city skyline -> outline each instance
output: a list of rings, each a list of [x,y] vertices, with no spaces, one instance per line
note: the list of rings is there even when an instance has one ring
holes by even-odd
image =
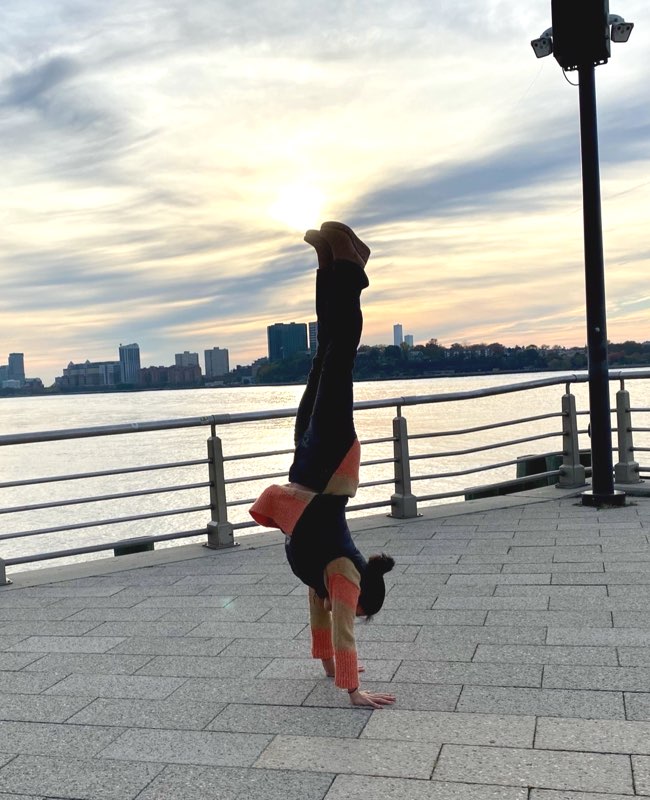
[[[365,344],[388,344],[390,326],[408,310],[408,330],[416,342],[426,341],[432,328],[441,341],[578,346],[586,339],[577,88],[569,86],[554,58],[536,60],[529,43],[551,24],[550,0],[516,5],[498,0],[421,0],[325,5],[295,0],[190,5],[180,0],[117,0],[104,6],[59,0],[54,14],[44,0],[5,0],[0,67],[1,142],[12,157],[3,165],[3,246],[0,264],[0,342],[6,351],[28,353],[28,372],[50,383],[68,361],[113,358],[115,341],[138,342],[143,363],[160,364],[179,347],[201,352],[207,342],[230,342],[232,363],[249,363],[266,352],[265,329],[278,319],[313,320],[314,252],[301,239],[303,231],[333,217],[353,224],[374,250],[368,268],[371,284],[364,294]],[[647,103],[650,8],[639,0],[612,0],[611,10],[636,24],[628,44],[613,44],[611,62],[597,71],[609,340],[649,339],[650,295],[643,280],[650,267],[645,214],[650,198],[650,108]]]

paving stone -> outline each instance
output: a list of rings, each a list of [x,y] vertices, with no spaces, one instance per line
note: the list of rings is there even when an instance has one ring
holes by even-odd
[[[259,679],[272,678],[300,678],[317,680],[322,679],[324,674],[320,660],[311,658],[297,659],[285,659],[279,658],[274,660],[258,674]],[[364,680],[391,681],[399,665],[399,660],[388,661],[365,659],[361,660],[365,667]]]
[[[209,609],[222,608],[232,603],[233,599],[232,595],[227,593],[223,596],[214,595],[184,596],[165,596],[140,598],[137,608],[178,609],[195,609],[198,607],[204,609]]]
[[[100,674],[133,674],[150,660],[152,656],[132,656],[124,655],[73,653],[52,653],[41,657],[24,668],[24,672],[48,672]]]
[[[85,758],[95,755],[119,735],[120,729],[108,728],[15,721],[0,721],[0,752],[13,752],[22,754]]]
[[[18,635],[6,636],[0,633],[0,652],[4,652],[9,648],[23,640],[28,637],[25,635]]]
[[[233,584],[228,586],[227,591],[223,591],[225,587],[205,590],[199,597],[209,596],[210,594],[221,595],[229,594],[232,596],[251,596],[272,597],[276,595],[288,595],[296,589],[299,585],[297,581],[287,581],[270,584]],[[300,594],[304,594],[304,587],[300,586]]]
[[[68,617],[71,620],[91,620],[99,622],[106,621],[157,621],[167,613],[165,609],[135,606],[135,607],[124,607],[84,608],[79,610]]]
[[[110,653],[129,654],[203,656],[215,656],[223,652],[234,639],[226,638],[220,639],[212,637],[138,637],[127,638],[111,649]]]
[[[650,757],[641,755],[633,755],[631,759],[634,776],[636,793],[640,795],[650,795]],[[0,778],[3,773],[0,770]]]
[[[429,684],[425,688],[422,684],[408,683],[382,683],[363,680],[363,688],[372,691],[394,693],[397,698],[396,706],[401,709],[447,711],[453,711],[456,707],[462,686]],[[304,701],[302,705],[344,708],[352,709],[346,691],[336,688],[332,681],[319,683]]]
[[[381,625],[393,625],[452,626],[456,625],[463,626],[476,626],[484,624],[486,613],[481,609],[473,610],[386,610],[382,609],[380,619]]]
[[[417,644],[433,643],[451,641],[458,643],[489,644],[544,644],[546,637],[546,628],[540,626],[532,628],[512,626],[508,627],[496,626],[461,626],[456,627],[433,626],[422,629],[417,638]]]
[[[577,603],[584,599],[597,597],[604,598],[608,597],[608,590],[606,586],[561,586],[553,585],[535,586],[508,586],[500,585],[496,587],[495,596],[532,596],[552,598],[560,598],[571,599]]]
[[[421,780],[373,777],[352,775],[338,775],[326,796],[326,800],[400,800],[527,800],[528,789],[488,786],[478,786],[465,783],[434,782]],[[609,800],[605,796],[601,795],[599,800]]]
[[[542,625],[560,627],[611,627],[612,617],[609,611],[574,612],[564,611],[504,611],[492,610],[487,613],[486,625],[499,625],[503,626],[516,625],[518,620],[522,626],[534,627]]]
[[[46,690],[45,694],[88,696],[97,697],[118,698],[164,699],[185,682],[186,678],[150,677],[131,675],[78,675],[72,674],[60,681],[54,686]],[[39,673],[31,673],[31,677]]]
[[[207,702],[268,704],[277,705],[300,705],[315,687],[316,680],[262,680],[244,678],[236,681],[224,678],[203,679],[198,677],[186,680],[173,696],[173,700],[203,700]],[[154,679],[158,680],[173,680],[171,679]]]
[[[204,800],[208,798],[216,800],[322,800],[331,784],[333,775],[305,772],[291,772],[280,770],[247,769],[227,767],[218,768],[187,766],[169,766],[138,796],[138,800]]]
[[[530,800],[629,800],[629,795],[594,793],[572,792],[565,792],[541,789],[532,789],[530,795]]]
[[[308,622],[308,616],[302,624],[277,623],[213,622],[209,621],[200,623],[194,627],[189,635],[202,637],[213,636],[220,638],[269,638],[292,639],[305,629]]]
[[[650,614],[646,611],[621,611],[615,610],[613,613],[613,621],[614,627],[636,628],[641,629],[646,628],[650,628]]]
[[[129,730],[125,732],[99,754],[101,758],[168,763],[180,763],[219,766],[251,766],[272,739],[271,735],[228,733],[221,732],[159,729],[157,730]]]
[[[513,611],[524,610],[547,610],[549,602],[548,598],[540,597],[474,597],[470,596],[462,597],[448,597],[439,596],[434,605],[434,610],[439,608],[452,609],[479,609],[487,611],[492,610],[509,610]]]
[[[0,671],[17,671],[37,660],[41,658],[41,654],[32,654],[8,652],[4,653],[0,653]]]
[[[505,575],[501,573],[497,576],[491,575],[451,575],[446,585],[479,585],[483,583],[495,583],[501,586],[510,585],[549,585],[551,582],[551,575],[534,573],[522,574]]]
[[[373,713],[362,734],[362,738],[485,745],[495,745],[505,747],[532,747],[535,733],[535,717],[435,712],[405,711],[393,708],[390,714]]]
[[[14,694],[0,694],[0,720],[35,722],[64,722],[75,713],[91,702],[91,698],[46,696],[37,694]]]
[[[560,664],[605,665],[614,666],[618,665],[616,650],[612,647],[577,647],[554,645],[500,645],[478,644],[473,662],[485,662],[529,664]]]
[[[528,715],[610,719],[625,719],[622,693],[573,690],[488,687],[467,686],[463,688],[456,710],[471,713],[517,714]]]
[[[137,675],[192,677],[254,677],[260,674],[271,661],[267,658],[242,658],[191,656],[156,656],[138,671]]]
[[[613,691],[643,691],[650,686],[650,668],[640,667],[567,666],[560,666],[552,665],[545,668],[543,684],[544,688],[579,689],[597,689]]]
[[[206,730],[254,733],[283,734],[352,738],[357,738],[366,724],[371,713],[370,709],[351,709],[275,706],[230,704],[208,724]]]
[[[628,646],[650,646],[650,629],[623,628],[558,628],[548,628],[547,644]]]
[[[433,780],[455,780],[473,783],[486,783],[584,791],[605,791],[632,794],[634,790],[629,758],[625,756],[509,748],[465,746],[452,744],[443,746],[433,774]]]
[[[369,740],[277,735],[255,763],[255,767],[278,768],[303,770],[307,763],[311,772],[351,773],[427,779],[431,774],[440,747],[427,743],[382,742]]]
[[[621,647],[617,648],[619,663],[623,666],[650,666],[650,646],[648,647]]]
[[[71,612],[63,610],[50,606],[33,607],[13,606],[5,607],[3,604],[0,608],[0,625],[4,622],[27,621],[35,621],[53,620],[60,621],[70,616]]]
[[[483,685],[540,687],[542,679],[542,665],[521,666],[516,664],[486,664],[455,662],[421,661],[403,661],[394,678],[396,682],[402,681],[441,684]]]
[[[141,764],[97,759],[87,760],[20,755],[0,770],[0,781],[3,791],[68,799],[73,800],[134,800],[163,768],[160,764]]]
[[[1,767],[8,763],[15,757],[14,755],[2,753],[0,751],[0,767]]]
[[[619,720],[548,719],[539,718],[535,739],[535,747],[539,749],[587,751],[606,753],[650,754],[650,722]]]
[[[182,700],[156,700],[112,699],[97,698],[67,720],[69,723],[83,725],[120,726],[126,728],[163,728],[179,730],[201,730],[224,708],[224,704]]]
[[[626,710],[626,717],[631,720],[650,720],[650,693],[642,692],[632,692],[630,693],[624,693],[625,706]]]
[[[5,671],[0,673],[0,693],[5,694],[38,694],[62,680],[66,676],[65,673],[33,673]]]
[[[22,640],[32,636],[55,637],[80,637],[97,627],[97,621],[49,621],[27,620],[16,622],[0,622],[0,635],[19,635]]]
[[[93,636],[100,637],[122,637],[145,636],[184,636],[197,627],[196,621],[185,622],[165,621],[112,621],[98,624],[94,621]]]
[[[32,636],[13,646],[11,651],[46,653],[50,652],[65,653],[103,653],[122,642],[124,638],[116,637],[82,636],[52,636]]]

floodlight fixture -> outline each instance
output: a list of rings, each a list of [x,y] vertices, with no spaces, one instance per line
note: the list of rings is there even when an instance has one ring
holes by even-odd
[[[611,27],[611,40],[618,43],[624,43],[628,41],[635,23],[626,22],[623,17],[611,13],[608,18],[608,22]]]
[[[545,57],[553,53],[552,28],[549,28],[543,32],[540,37],[531,41],[531,45],[537,58]]]

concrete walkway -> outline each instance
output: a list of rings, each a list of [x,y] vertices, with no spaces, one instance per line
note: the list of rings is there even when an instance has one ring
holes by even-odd
[[[0,588],[0,800],[59,798],[94,800],[468,800],[614,800],[650,794],[650,497],[631,497],[625,508],[602,510],[583,507],[575,497],[552,490],[435,508],[413,522],[371,516],[356,524],[358,541],[365,554],[385,550],[397,558],[384,610],[369,624],[359,622],[357,632],[367,688],[392,689],[399,699],[395,707],[372,712],[353,708],[310,658],[305,593],[289,571],[277,533],[255,535],[238,548],[220,552],[189,546],[12,576],[14,585]]]

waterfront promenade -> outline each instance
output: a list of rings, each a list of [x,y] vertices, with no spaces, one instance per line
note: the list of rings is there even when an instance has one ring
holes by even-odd
[[[549,489],[428,509],[416,520],[400,521],[377,515],[354,521],[357,541],[365,554],[385,550],[396,557],[384,610],[370,623],[358,622],[357,633],[365,687],[395,691],[396,706],[376,711],[353,708],[309,656],[306,592],[286,566],[280,534],[273,532],[242,538],[242,546],[218,553],[195,545],[13,575],[14,585],[0,588],[0,800],[211,800],[618,800],[650,793],[650,496],[630,497],[624,509],[585,508],[570,492]]]

